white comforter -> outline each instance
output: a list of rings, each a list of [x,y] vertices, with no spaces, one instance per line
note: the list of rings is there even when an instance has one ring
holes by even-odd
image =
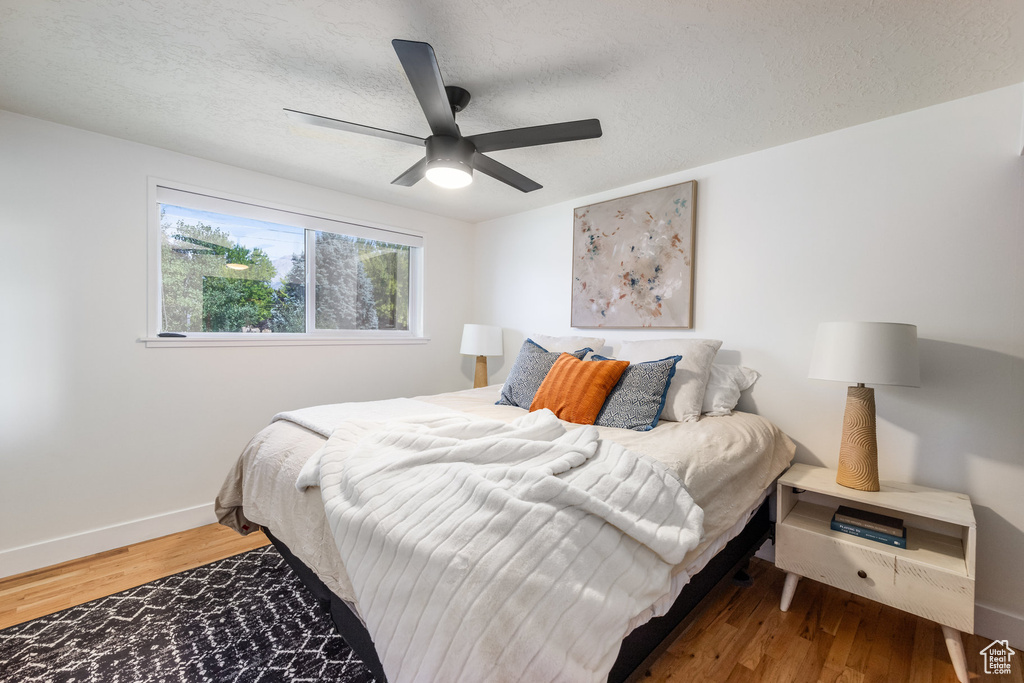
[[[703,514],[677,478],[661,463],[599,438],[593,426],[568,432],[550,411],[538,411],[508,423],[443,412],[390,423],[349,420],[340,425],[299,476],[300,487],[319,481],[329,524],[353,586],[360,611],[373,638],[389,681],[604,681],[633,618],[670,589],[672,567],[700,542]]]

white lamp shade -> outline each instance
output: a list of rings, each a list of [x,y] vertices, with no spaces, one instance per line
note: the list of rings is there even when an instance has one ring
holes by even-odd
[[[503,355],[502,334],[502,327],[473,324],[465,324],[461,345],[460,354],[479,356],[498,356]]]
[[[831,322],[819,324],[809,371],[809,378],[868,384],[909,386],[919,387],[919,371],[917,329],[915,325],[895,323],[855,322]]]

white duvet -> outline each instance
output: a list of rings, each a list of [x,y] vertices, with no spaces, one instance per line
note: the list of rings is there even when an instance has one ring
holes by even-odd
[[[429,414],[455,413],[508,423],[528,414],[518,407],[495,405],[501,385],[491,387],[416,398],[322,406],[281,414],[250,441],[226,477],[216,502],[218,520],[245,535],[264,525],[325,583],[329,590],[347,602],[357,616],[362,617],[363,607],[356,595],[330,528],[319,488],[295,491],[300,472],[313,473],[312,484],[319,483],[319,472],[310,462],[336,427],[353,418],[387,421]],[[694,423],[663,422],[647,433],[598,426],[597,431],[603,441],[612,442],[656,460],[674,473],[704,512],[704,539],[673,568],[672,588],[657,598],[630,623],[631,629],[666,611],[690,577],[702,568],[727,541],[741,531],[749,515],[763,499],[767,488],[791,461],[796,447],[777,427],[760,416],[738,412],[730,416],[706,418]],[[567,431],[586,428],[562,422]]]
[[[677,478],[663,464],[599,437],[597,428],[589,427],[567,431],[550,411],[537,411],[508,423],[443,412],[388,422],[348,419],[333,430],[324,447],[307,462],[298,480],[300,487],[319,482],[329,525],[351,581],[360,612],[375,643],[389,681],[604,681],[633,619],[670,589],[672,570],[701,539],[703,513]]]

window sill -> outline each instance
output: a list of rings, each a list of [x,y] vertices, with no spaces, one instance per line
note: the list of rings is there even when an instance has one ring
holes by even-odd
[[[242,337],[144,337],[137,340],[150,348],[255,347],[288,346],[334,346],[357,345],[395,345],[424,344],[430,341],[430,337],[413,336],[391,337],[314,337],[290,338],[276,337],[268,338],[261,335],[253,334],[251,339]]]

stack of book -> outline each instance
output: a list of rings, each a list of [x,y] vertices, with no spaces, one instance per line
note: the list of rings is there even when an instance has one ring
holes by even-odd
[[[831,529],[888,545],[906,549],[906,529],[901,519],[889,516],[857,509],[846,506],[840,506],[831,520]]]

